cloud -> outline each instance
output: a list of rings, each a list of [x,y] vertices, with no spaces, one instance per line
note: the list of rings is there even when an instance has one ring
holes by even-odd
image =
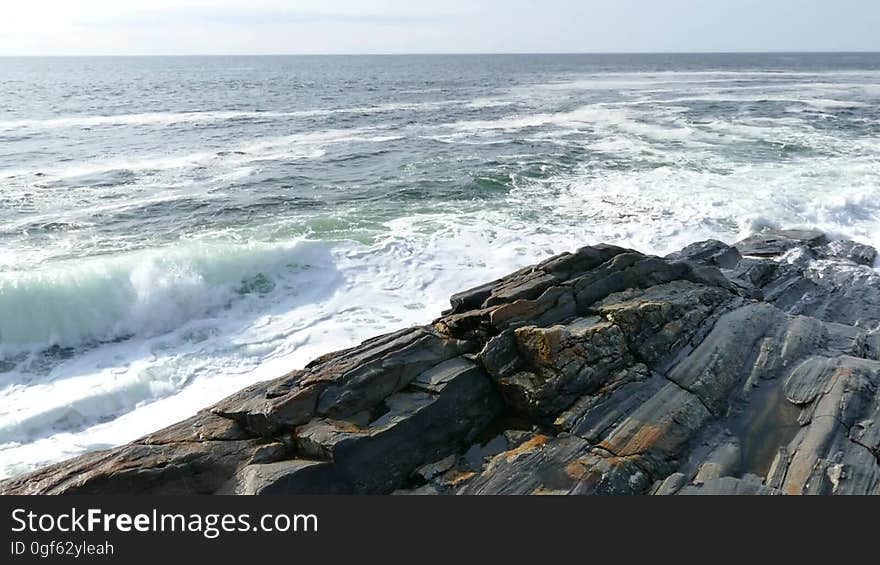
[[[390,25],[427,24],[453,21],[461,16],[439,13],[434,14],[359,12],[316,12],[287,9],[255,10],[231,9],[188,8],[187,9],[162,11],[140,11],[106,16],[96,15],[80,20],[80,24],[87,26],[147,26],[156,27],[166,25],[214,25],[237,26],[324,24],[349,24]]]

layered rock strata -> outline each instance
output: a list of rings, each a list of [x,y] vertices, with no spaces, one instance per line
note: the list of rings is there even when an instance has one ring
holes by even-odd
[[[92,453],[0,483],[0,493],[279,494],[358,493],[437,494],[880,494],[880,275],[872,268],[877,251],[854,242],[829,240],[818,231],[790,230],[761,233],[732,246],[716,241],[699,242],[664,258],[609,245],[590,246],[551,259],[451,297],[451,309],[429,325],[378,337],[351,349],[328,354],[283,377],[248,387],[185,421],[115,449]]]

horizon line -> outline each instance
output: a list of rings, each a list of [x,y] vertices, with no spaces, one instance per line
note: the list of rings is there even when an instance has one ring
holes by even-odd
[[[374,52],[352,53],[182,53],[164,53],[142,54],[129,53],[95,54],[0,54],[0,58],[88,58],[181,57],[346,57],[369,56],[487,56],[548,55],[564,56],[579,55],[743,55],[828,54],[851,55],[880,54],[880,50],[753,50],[733,51],[713,50],[693,51],[535,51],[484,52],[471,51],[449,52]]]

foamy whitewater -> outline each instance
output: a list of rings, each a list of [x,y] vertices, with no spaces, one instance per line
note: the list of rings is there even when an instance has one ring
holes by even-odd
[[[880,246],[880,55],[784,55],[349,57],[0,59],[0,478],[64,458],[123,443],[184,418],[248,384],[280,375],[321,354],[406,325],[425,323],[447,306],[448,295],[562,251],[603,240],[661,254],[706,237],[733,241],[765,226],[810,227]]]

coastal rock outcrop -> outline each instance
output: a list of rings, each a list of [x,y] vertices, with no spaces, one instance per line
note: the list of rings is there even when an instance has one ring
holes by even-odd
[[[303,369],[245,389],[185,421],[115,449],[89,454],[0,483],[4,494],[120,493],[318,494],[325,493],[480,494],[880,494],[880,275],[872,268],[877,251],[855,242],[831,241],[822,233],[804,229],[762,232],[732,246],[718,241],[700,242],[663,258],[609,245],[597,245],[562,254],[451,298],[451,308],[428,326],[405,329],[317,359]]]

